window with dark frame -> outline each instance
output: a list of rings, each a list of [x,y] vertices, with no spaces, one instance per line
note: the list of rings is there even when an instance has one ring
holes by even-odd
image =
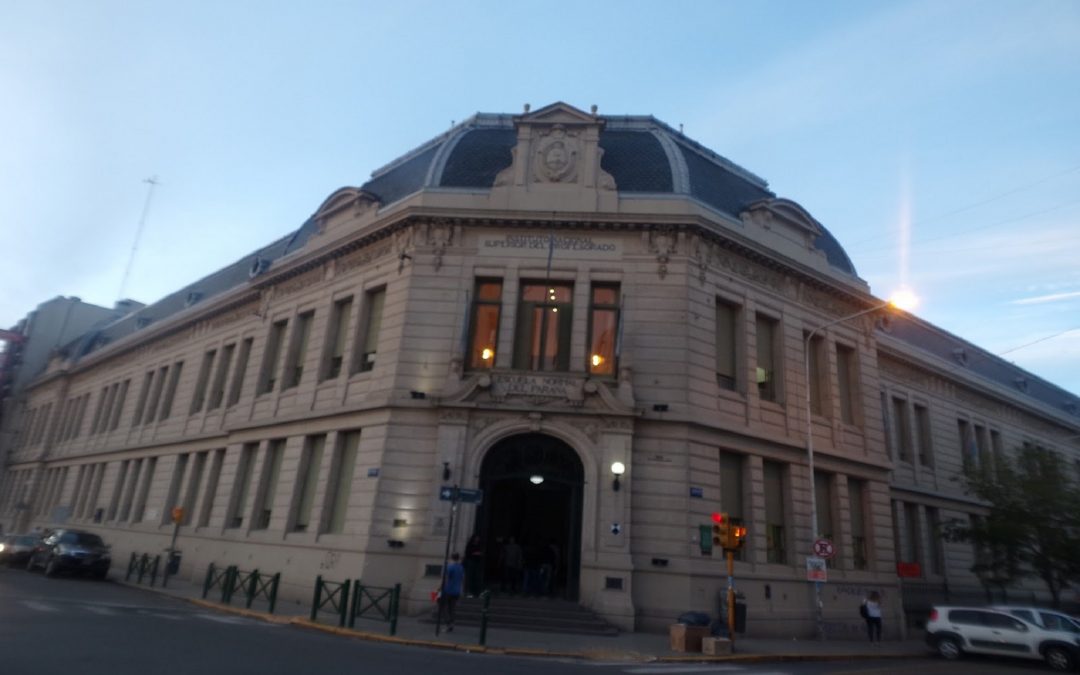
[[[382,319],[384,310],[386,291],[385,287],[368,291],[365,295],[364,321],[361,334],[362,338],[358,343],[359,351],[355,366],[356,372],[364,372],[371,371],[375,365]]]
[[[614,283],[593,283],[591,291],[591,300],[589,330],[589,351],[587,357],[587,370],[591,375],[610,376],[615,374],[617,366],[616,343],[618,336],[620,306],[619,285]]]
[[[838,396],[840,407],[841,422],[852,425],[857,424],[858,404],[857,395],[859,390],[857,375],[857,355],[853,348],[840,344],[836,344],[836,351],[838,378]]]
[[[763,476],[765,500],[766,542],[766,562],[774,564],[787,564],[786,552],[785,509],[786,500],[785,493],[784,467],[780,463],[769,461],[763,461]]]
[[[823,336],[817,335],[810,339],[807,345],[808,352],[806,356],[808,360],[810,406],[812,414],[825,415],[824,397],[823,393],[825,382],[824,372],[825,342]],[[807,331],[804,335],[804,345],[809,334]]]
[[[223,401],[227,377],[232,364],[232,360],[236,347],[236,343],[230,343],[223,347],[218,366],[211,386],[209,400],[207,406],[207,410],[214,410],[220,407]]]
[[[246,376],[247,367],[253,345],[254,339],[250,337],[244,339],[241,345],[236,364],[231,385],[227,405],[230,407],[238,403],[242,394],[244,380]]]
[[[932,468],[934,464],[931,429],[930,424],[929,410],[925,405],[915,404],[913,406],[915,426],[916,426],[917,455],[920,465],[927,468]]]
[[[717,383],[721,388],[731,391],[738,390],[737,362],[738,346],[738,327],[742,309],[736,304],[717,298],[716,303],[716,367]]]
[[[494,368],[502,301],[502,279],[477,279],[471,310],[469,349],[467,368],[475,370]]]
[[[309,311],[298,315],[294,327],[291,341],[284,366],[284,377],[283,390],[296,387],[301,383],[311,328],[314,317],[314,311]]]
[[[170,416],[175,394],[182,371],[184,363],[183,361],[177,361],[172,367],[168,383],[165,389],[164,396],[159,417],[160,421],[166,419]]]
[[[572,306],[573,285],[563,282],[538,283],[530,282],[522,285],[515,335],[514,369],[544,371],[569,371],[570,342],[572,325]]]
[[[328,327],[327,343],[321,380],[336,379],[340,374],[343,367],[347,337],[352,309],[353,298],[351,296],[334,301]]]
[[[199,371],[193,396],[190,409],[190,414],[194,414],[201,411],[205,402],[206,391],[209,384],[210,378],[217,355],[217,349],[210,349],[205,352]]]
[[[864,570],[868,569],[869,554],[868,549],[868,540],[866,532],[866,488],[867,484],[864,480],[848,478],[849,509],[852,544],[852,565],[855,570]]]
[[[756,332],[756,354],[757,358],[756,373],[756,382],[760,399],[775,402],[779,398],[777,365],[779,360],[777,356],[777,344],[779,328],[779,321],[758,313],[755,318]]]
[[[266,349],[264,355],[257,395],[262,395],[273,391],[277,383],[277,369],[280,358],[282,344],[288,324],[288,319],[283,319],[273,323],[267,338]]]

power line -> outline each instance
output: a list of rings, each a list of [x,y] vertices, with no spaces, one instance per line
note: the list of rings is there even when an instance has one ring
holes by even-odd
[[[1080,329],[1080,327],[1074,327],[1051,335],[1040,338],[1028,343],[998,353],[997,356],[1003,356],[1012,352],[1043,342]]]
[[[156,175],[143,180],[143,183],[149,184],[146,198],[133,243],[127,264],[121,283],[118,295],[118,300],[123,300],[127,284],[142,233],[144,228],[150,205],[154,189],[159,183]]]

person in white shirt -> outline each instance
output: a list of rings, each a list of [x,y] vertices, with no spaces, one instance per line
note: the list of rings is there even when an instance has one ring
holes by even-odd
[[[864,611],[862,613],[866,621],[868,636],[871,643],[875,642],[880,643],[882,638],[882,617],[881,596],[877,591],[873,591],[869,595],[863,602]]]

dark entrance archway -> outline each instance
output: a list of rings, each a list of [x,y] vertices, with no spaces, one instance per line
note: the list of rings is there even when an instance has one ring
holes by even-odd
[[[475,532],[480,535],[485,547],[485,586],[494,591],[517,589],[521,592],[577,600],[580,574],[580,550],[584,469],[576,452],[562,440],[542,434],[530,433],[504,438],[488,452],[481,465],[480,485],[484,492],[484,501],[477,513]],[[525,575],[521,580],[506,578],[503,562],[503,547],[511,536],[523,548]],[[551,565],[551,573],[544,568]]]

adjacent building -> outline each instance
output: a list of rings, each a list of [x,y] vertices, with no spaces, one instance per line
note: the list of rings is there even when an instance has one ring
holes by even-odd
[[[754,635],[804,636],[816,630],[806,560],[819,537],[835,544],[822,597],[827,631],[836,637],[861,630],[857,604],[871,589],[883,592],[894,632],[933,598],[982,594],[968,545],[942,542],[941,524],[982,511],[954,479],[965,465],[1028,442],[1080,459],[1077,397],[911,315],[883,309],[835,238],[800,205],[772,193],[764,180],[651,117],[599,115],[559,103],[519,115],[479,114],[381,168],[364,185],[336,190],[297,231],[163,299],[69,342],[28,386],[19,426],[3,439],[7,467],[0,488],[0,520],[30,527],[66,523],[99,531],[121,553],[163,550],[172,532],[171,510],[182,507],[182,574],[198,579],[211,561],[283,572],[283,593],[306,599],[316,575],[404,585],[407,612],[423,612],[438,581],[451,513],[444,486],[483,490],[483,501],[458,506],[454,548],[476,532],[485,544],[485,582],[498,586],[502,544],[511,537],[524,546],[527,568],[551,563],[550,592],[588,606],[625,629],[658,630],[688,608],[715,612],[727,571],[708,534],[709,514],[722,510],[748,527],[748,544],[734,565]],[[808,472],[807,429],[813,433],[815,473]],[[811,526],[811,493],[816,500],[817,532]]]

